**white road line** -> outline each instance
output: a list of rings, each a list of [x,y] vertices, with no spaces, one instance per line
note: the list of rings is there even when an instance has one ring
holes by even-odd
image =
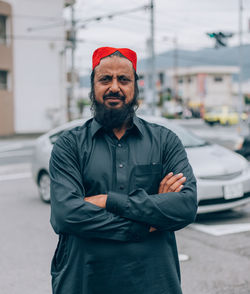
[[[33,154],[33,151],[31,150],[22,150],[18,151],[11,151],[0,153],[0,158],[14,157],[23,156],[27,156],[27,155],[29,156]]]
[[[30,171],[31,167],[31,163],[27,163],[29,162],[25,163],[12,163],[4,165],[0,165],[0,175],[3,174],[10,173],[15,174],[13,173],[25,172]]]
[[[31,176],[33,175],[29,172],[27,172],[25,173],[12,174],[6,175],[1,175],[0,178],[0,182],[3,181],[14,180],[25,179],[33,177]]]
[[[209,225],[193,224],[189,226],[194,229],[211,235],[218,236],[226,235],[230,234],[239,233],[243,232],[250,231],[250,223],[242,223],[238,224],[233,224],[213,225]]]

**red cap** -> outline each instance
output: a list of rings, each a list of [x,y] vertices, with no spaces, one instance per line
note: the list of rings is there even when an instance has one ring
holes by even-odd
[[[101,59],[110,55],[117,51],[118,51],[125,57],[132,62],[133,67],[136,72],[136,70],[137,56],[135,51],[132,50],[127,48],[122,48],[104,47],[100,47],[95,50],[92,57],[92,70],[100,63]]]

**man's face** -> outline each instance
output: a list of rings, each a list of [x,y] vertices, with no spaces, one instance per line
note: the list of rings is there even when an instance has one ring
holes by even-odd
[[[94,89],[95,97],[96,101],[103,105],[109,109],[120,109],[126,104],[130,103],[134,98],[135,81],[133,68],[131,63],[128,59],[116,56],[111,56],[113,57],[108,57],[101,60],[99,65],[95,68],[94,85]]]

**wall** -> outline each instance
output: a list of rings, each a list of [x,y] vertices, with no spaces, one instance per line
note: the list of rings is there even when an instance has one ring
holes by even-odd
[[[12,44],[12,40],[7,40],[5,45],[1,41],[0,48],[0,70],[8,72],[8,85],[7,89],[0,89],[0,136],[9,135],[14,134],[14,103],[13,90],[14,86],[13,79],[13,67]],[[11,5],[3,1],[0,1],[0,15],[3,15],[7,16],[7,20],[6,33],[7,37],[10,37],[12,30],[12,12]]]
[[[64,27],[54,25],[63,22],[62,16],[63,10],[63,0],[9,0],[13,8],[14,56],[14,68],[15,92],[14,96],[15,118],[15,133],[29,133],[44,132],[58,124],[65,121],[65,97],[64,82],[65,78],[64,69],[64,59],[62,53],[64,46]]]

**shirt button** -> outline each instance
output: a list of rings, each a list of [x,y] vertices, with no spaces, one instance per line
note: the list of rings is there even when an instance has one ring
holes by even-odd
[[[123,146],[119,143],[118,142],[118,147],[122,147]]]
[[[125,166],[123,164],[119,164],[119,167],[122,168]]]

